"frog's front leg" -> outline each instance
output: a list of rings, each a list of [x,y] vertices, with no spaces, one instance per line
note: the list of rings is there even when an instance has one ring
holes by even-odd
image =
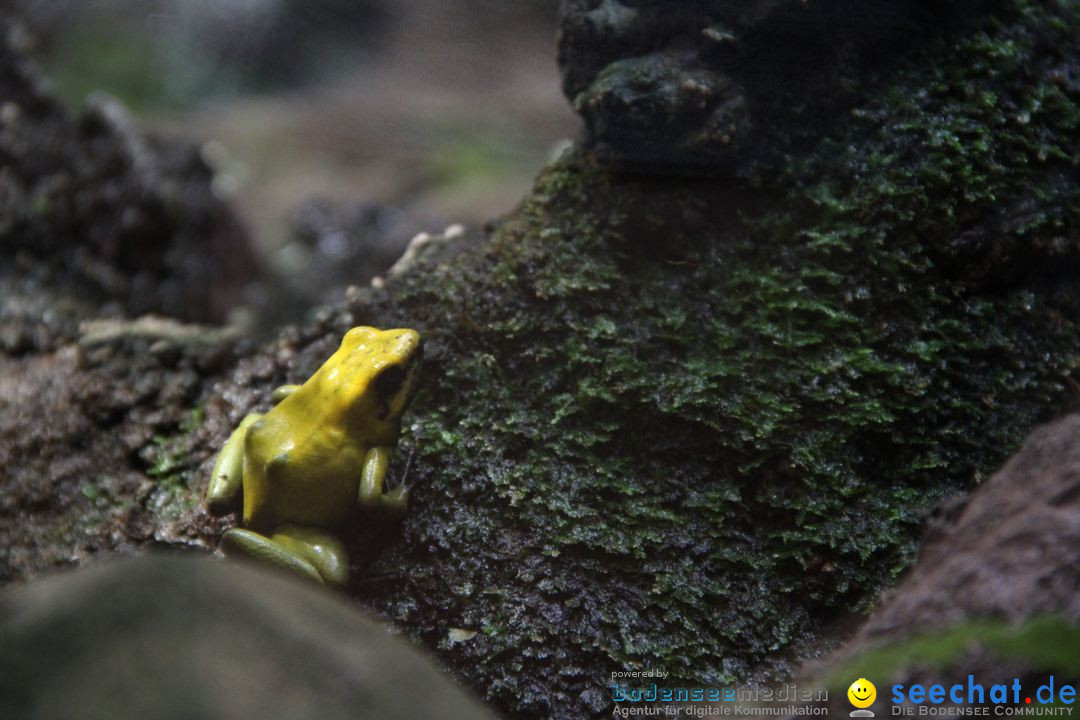
[[[377,446],[371,448],[366,455],[358,495],[358,502],[365,507],[378,507],[387,509],[397,513],[402,513],[406,509],[408,498],[408,489],[402,485],[388,492],[384,492],[384,482],[393,450],[393,446]]]
[[[262,414],[252,413],[245,417],[229,437],[219,454],[213,468],[206,498],[207,507],[212,515],[221,515],[230,511],[235,503],[242,488],[244,447],[246,434],[250,426],[262,418]]]
[[[276,405],[292,394],[302,386],[295,384],[288,384],[277,387],[273,390],[271,396],[271,402]]]
[[[320,530],[296,525],[282,525],[269,537],[250,530],[235,528],[228,531],[222,536],[221,549],[228,555],[245,555],[287,571],[316,581],[339,585],[344,583],[347,577],[348,567],[347,557],[344,546],[338,539]]]

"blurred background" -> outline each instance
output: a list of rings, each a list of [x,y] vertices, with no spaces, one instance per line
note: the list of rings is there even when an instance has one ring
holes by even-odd
[[[452,222],[474,227],[513,208],[544,163],[576,134],[578,122],[561,94],[555,56],[557,0],[103,0],[14,0],[33,37],[33,54],[63,101],[77,112],[92,94],[103,92],[123,102],[143,130],[196,143],[215,175],[214,192],[234,206],[268,268],[292,283],[303,302],[326,301],[327,286],[306,294],[303,288],[333,270],[352,283],[386,270],[417,231],[437,232]]]

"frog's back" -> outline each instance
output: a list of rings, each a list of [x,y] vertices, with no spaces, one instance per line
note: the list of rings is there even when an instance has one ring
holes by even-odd
[[[248,434],[244,470],[244,522],[246,526],[269,531],[279,524],[296,524],[314,527],[331,528],[341,525],[353,514],[366,448],[348,438],[341,430],[324,428],[301,437],[286,436],[290,429],[281,427],[268,415],[265,422],[252,427]]]

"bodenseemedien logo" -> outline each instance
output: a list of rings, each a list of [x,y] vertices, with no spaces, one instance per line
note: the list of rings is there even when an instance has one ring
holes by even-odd
[[[874,717],[874,713],[866,708],[873,704],[876,698],[876,687],[868,680],[864,678],[860,678],[849,686],[847,694],[849,701],[856,709],[850,713],[850,717]]]

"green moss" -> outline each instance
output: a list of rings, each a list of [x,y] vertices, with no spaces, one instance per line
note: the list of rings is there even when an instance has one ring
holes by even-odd
[[[183,457],[169,449],[172,444],[167,436],[158,435],[152,438],[152,444],[148,449],[147,454],[153,458],[152,463],[146,473],[153,478],[166,478],[173,474],[177,469],[184,466]]]
[[[179,430],[181,434],[189,434],[199,429],[205,421],[206,413],[204,405],[198,403],[190,412],[187,417],[181,422]]]
[[[190,455],[192,436],[202,425],[206,412],[201,404],[193,408],[179,425],[177,434],[173,436],[154,436],[149,444],[140,453],[140,457],[148,466],[145,473],[156,481],[153,490],[145,501],[145,506],[158,523],[169,523],[185,516],[197,508],[203,499],[196,491],[202,486],[196,472],[198,464]]]
[[[1080,625],[1063,617],[1043,616],[1030,619],[1018,625],[997,621],[979,621],[967,622],[935,633],[922,635],[860,654],[829,673],[825,681],[831,691],[843,690],[852,677],[890,678],[915,668],[939,671],[958,666],[976,648],[989,651],[1000,658],[1022,663],[1029,674],[1057,673],[1059,677],[1075,677],[1080,670]]]
[[[41,59],[58,97],[73,111],[81,111],[88,97],[103,90],[136,112],[147,112],[162,108],[176,110],[190,109],[209,97],[234,94],[254,84],[249,70],[220,60],[194,42],[186,45],[182,35],[149,28],[146,23],[155,21],[141,18],[130,23],[107,13],[82,13],[76,21],[58,26],[53,33]]]
[[[160,62],[156,62],[154,46],[142,35],[125,30],[118,34],[115,27],[107,29],[84,20],[66,27],[50,48],[50,54],[44,60],[57,93],[71,110],[80,110],[89,96],[103,87],[131,108],[140,109],[152,103],[161,92]]]
[[[379,322],[417,326],[428,340],[427,385],[417,400],[403,442],[414,457],[415,501],[400,543],[378,561],[397,580],[378,586],[370,601],[437,645],[449,627],[482,629],[476,640],[444,647],[445,656],[502,707],[522,715],[579,713],[579,693],[601,690],[611,669],[653,668],[697,684],[783,674],[831,616],[868,607],[914,555],[921,515],[943,497],[967,488],[999,464],[1038,420],[1054,414],[1080,352],[1075,222],[1080,215],[1078,97],[1067,58],[1080,47],[1075,7],[1013,1],[969,36],[932,46],[896,73],[810,152],[788,161],[766,191],[727,181],[615,175],[581,156],[568,156],[543,173],[523,207],[485,245],[428,261],[393,285]],[[464,584],[501,589],[462,600],[451,589]]]

